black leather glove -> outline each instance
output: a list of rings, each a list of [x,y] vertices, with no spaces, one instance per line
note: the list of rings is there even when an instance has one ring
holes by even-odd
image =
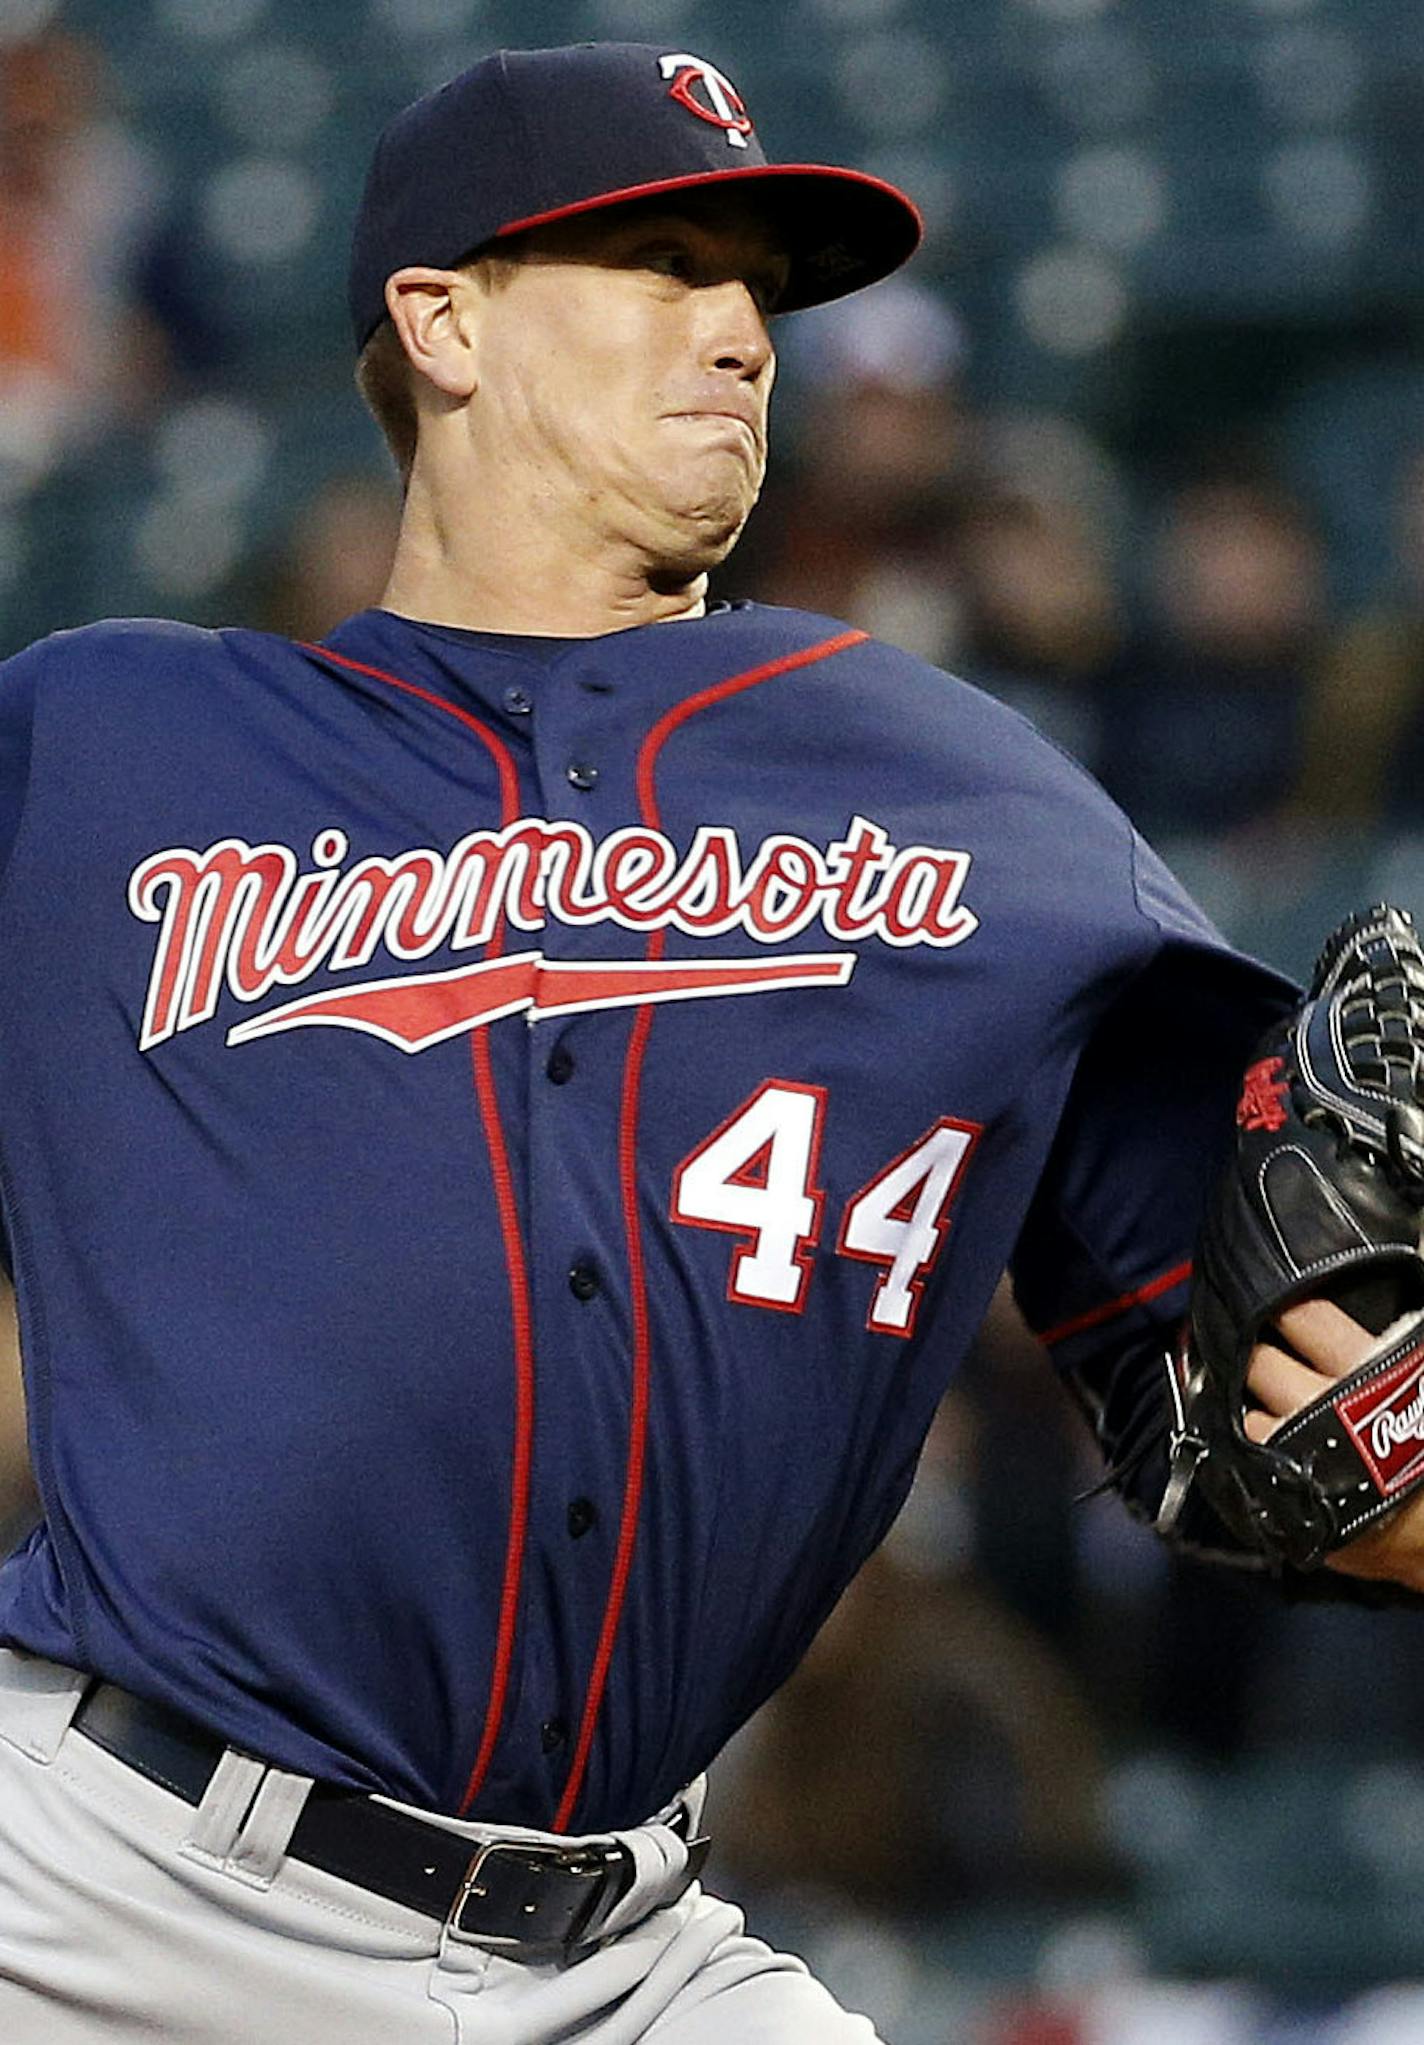
[[[1424,950],[1408,913],[1382,905],[1347,920],[1329,939],[1299,1011],[1270,1032],[1244,1078],[1233,1157],[1214,1191],[1199,1240],[1188,1328],[1171,1372],[1176,1421],[1159,1529],[1170,1536],[1194,1485],[1234,1535],[1278,1567],[1309,1569],[1408,1498],[1424,1481],[1424,1260],[1419,1251],[1424,1203]],[[1380,1340],[1366,1361],[1278,1428],[1267,1445],[1252,1443],[1244,1432],[1249,1354],[1286,1306],[1320,1294],[1331,1297]]]

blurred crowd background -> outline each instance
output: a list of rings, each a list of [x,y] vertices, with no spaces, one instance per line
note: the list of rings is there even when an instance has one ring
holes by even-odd
[[[783,322],[778,444],[765,499],[718,592],[831,611],[962,673],[1021,709],[1097,773],[1235,938],[1296,973],[1339,913],[1381,895],[1424,907],[1424,0],[551,0],[0,0],[0,653],[102,614],[159,614],[317,635],[379,594],[398,511],[394,481],[352,389],[343,290],[347,226],[374,132],[399,105],[492,48],[612,36],[694,49],[732,72],[774,156],[854,161],[906,185],[927,214],[927,245],[905,276],[847,304]],[[719,1765],[714,1876],[748,1897],[755,1927],[798,1946],[900,2045],[1403,2045],[1424,2027],[1424,1615],[1280,1601],[1257,1586],[1172,1562],[1106,1498],[1076,1502],[1098,1473],[1045,1361],[1002,1302],[940,1419],[909,1508],[792,1683]],[[30,1509],[14,1455],[0,1463],[0,1530]],[[17,1402],[0,1388],[0,1440],[17,1438]]]

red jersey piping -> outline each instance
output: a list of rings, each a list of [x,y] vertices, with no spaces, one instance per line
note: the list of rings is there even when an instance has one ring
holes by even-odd
[[[646,1005],[637,1011],[626,1057],[619,1137],[619,1170],[630,1285],[633,1346],[628,1455],[621,1519],[609,1591],[570,1770],[551,1829],[562,1832],[569,1827],[583,1786],[631,1573],[644,1482],[651,1383],[650,1323],[636,1178],[639,1097],[643,1062],[654,1010]],[[654,830],[662,828],[655,784],[656,761],[668,737],[683,722],[713,704],[773,678],[820,661],[867,639],[865,631],[852,630],[716,683],[676,704],[647,732],[638,755],[636,785],[642,822]],[[667,932],[658,930],[649,934],[645,954],[649,960],[661,960]]]
[[[510,1492],[509,1523],[493,1669],[485,1719],[476,1756],[459,1808],[462,1816],[468,1812],[488,1773],[502,1724],[512,1666],[529,1513],[532,1461],[534,1398],[534,1363],[531,1302],[527,1263],[494,1076],[489,1032],[472,1031],[473,1078],[488,1150],[508,1276],[515,1354],[515,1437]],[[477,718],[433,691],[322,646],[299,642],[305,651],[393,687],[451,715],[480,739],[490,753],[499,777],[502,827],[515,822],[521,809],[517,766],[505,743]],[[485,950],[486,959],[499,957],[505,940],[502,915]]]

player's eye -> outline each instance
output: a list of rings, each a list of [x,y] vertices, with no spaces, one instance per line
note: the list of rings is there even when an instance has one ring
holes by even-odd
[[[639,266],[680,281],[692,281],[695,269],[693,258],[685,248],[675,245],[659,245],[639,250],[637,258]]]
[[[747,281],[748,288],[758,308],[765,317],[773,317],[788,281],[787,271],[779,265],[775,271],[763,271],[748,276]]]

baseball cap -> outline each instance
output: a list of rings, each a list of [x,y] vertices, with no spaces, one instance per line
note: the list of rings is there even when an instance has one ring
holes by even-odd
[[[379,137],[357,217],[350,275],[350,310],[358,351],[385,316],[384,286],[391,273],[407,265],[453,268],[483,246],[531,227],[635,200],[701,187],[737,186],[777,231],[790,259],[790,278],[777,310],[796,310],[850,293],[896,270],[918,244],[923,225],[913,201],[891,184],[853,168],[768,162],[744,99],[722,70],[699,56],[650,44],[594,43],[550,49],[506,50],[489,56],[396,115]]]

